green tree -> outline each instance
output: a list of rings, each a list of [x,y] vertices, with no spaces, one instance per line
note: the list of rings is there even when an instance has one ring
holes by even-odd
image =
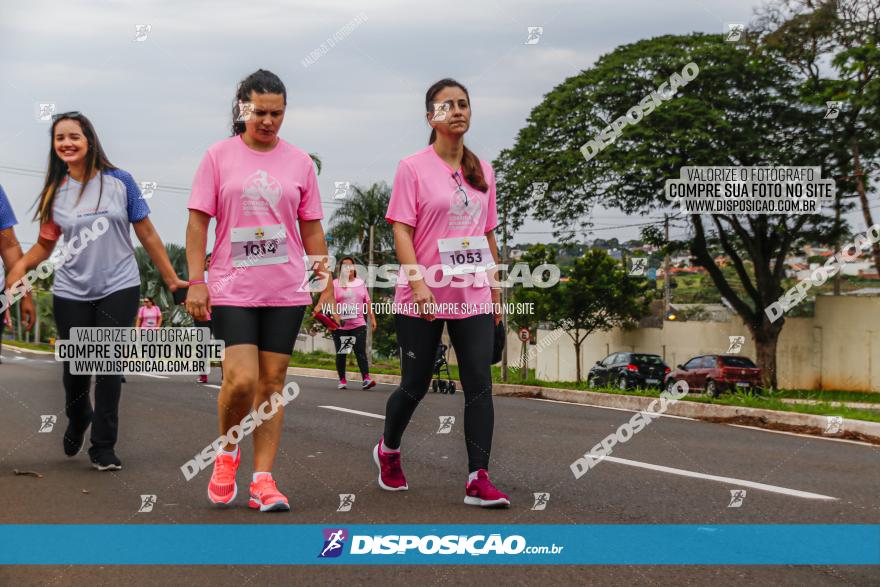
[[[871,190],[870,171],[876,171],[880,162],[880,43],[880,0],[771,0],[762,7],[751,32],[756,42],[773,56],[793,66],[799,74],[802,97],[806,101],[824,108],[828,101],[842,102],[838,117],[816,125],[816,131],[829,134],[830,155],[827,161],[837,179],[837,196],[840,210],[845,212],[849,207],[843,199],[856,199],[859,203],[866,228],[875,224],[867,195]],[[880,244],[874,242],[872,250],[875,265],[880,268]],[[838,237],[843,236],[844,227],[838,227]],[[837,212],[836,223],[841,223]]]
[[[379,264],[390,262],[394,257],[394,242],[391,224],[386,221],[385,217],[391,193],[390,187],[384,182],[377,182],[366,188],[356,185],[352,186],[352,195],[342,201],[342,205],[334,212],[330,220],[331,227],[327,234],[337,252],[354,251],[366,263],[369,258],[370,226],[373,226],[373,249],[374,263]]]
[[[192,326],[192,319],[183,306],[174,304],[172,293],[167,287],[146,251],[141,245],[135,248],[135,257],[141,278],[140,293],[141,297],[151,297],[163,313],[163,323],[175,326]],[[165,247],[174,270],[181,279],[187,280],[188,270],[185,247],[174,243],[166,243]]]
[[[664,180],[678,178],[682,166],[753,165],[816,165],[813,155],[826,138],[812,131],[821,110],[801,103],[793,70],[764,54],[739,50],[719,36],[695,33],[687,36],[662,36],[619,47],[591,67],[559,85],[532,111],[514,146],[503,151],[495,163],[499,193],[506,194],[507,217],[514,231],[528,217],[551,221],[562,234],[589,226],[592,209],[599,204],[633,214],[671,210],[664,196]],[[758,360],[770,385],[776,385],[776,344],[785,318],[770,322],[763,309],[781,296],[786,255],[806,239],[826,245],[834,240],[833,226],[819,215],[691,215],[685,218],[691,228],[685,243],[698,264],[706,269],[720,293],[743,318],[756,342]],[[699,76],[635,125],[627,126],[614,143],[586,162],[579,148],[602,132],[605,126],[634,106],[691,61],[699,64]],[[735,270],[735,281],[741,282],[741,293],[713,259],[715,247],[721,248]],[[528,186],[539,180],[550,184],[545,197],[536,203],[529,195]],[[751,261],[752,275],[746,269],[746,260]]]
[[[647,314],[651,299],[651,285],[646,279],[629,277],[624,268],[604,251],[596,249],[590,251],[575,261],[567,280],[555,287],[546,289],[547,295],[544,319],[554,327],[564,330],[572,340],[575,353],[577,382],[582,382],[581,363],[581,350],[584,340],[592,333],[631,325]]]

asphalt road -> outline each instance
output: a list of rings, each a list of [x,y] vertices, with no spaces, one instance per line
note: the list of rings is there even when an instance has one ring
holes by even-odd
[[[384,405],[392,386],[380,384],[371,391],[335,389],[335,380],[294,376],[302,391],[285,413],[285,429],[274,475],[293,505],[291,513],[261,514],[246,507],[246,477],[252,470],[251,440],[244,440],[237,507],[218,510],[206,499],[207,470],[187,483],[178,468],[216,437],[216,373],[207,387],[188,377],[155,378],[131,375],[124,386],[117,453],[125,464],[121,472],[99,473],[90,467],[86,454],[67,459],[60,447],[65,424],[59,366],[50,356],[16,352],[5,346],[0,371],[0,486],[0,523],[228,523],[391,524],[400,523],[573,524],[880,523],[880,446],[667,417],[659,418],[580,479],[573,478],[569,465],[631,416],[631,412],[533,399],[495,397],[496,426],[491,469],[493,481],[512,498],[510,510],[483,510],[462,504],[467,469],[463,435],[463,396],[428,394],[404,436],[403,462],[411,490],[392,494],[378,489],[370,451],[382,432]],[[508,585],[562,584],[740,585],[744,582],[808,585],[880,585],[880,568],[853,566],[533,566],[416,566],[302,567],[222,565],[225,545],[217,545],[217,566],[104,567],[84,566],[17,566],[0,568],[0,585],[278,585],[303,584],[384,585],[463,584],[490,578]],[[156,494],[158,503],[151,513],[138,513],[142,494]],[[56,414],[59,420],[51,433],[40,433],[41,415]],[[340,493],[356,494],[351,512],[337,512]],[[532,510],[535,492],[550,493],[546,510]],[[456,416],[450,434],[437,434],[441,417]],[[740,507],[730,507],[732,489],[747,489]],[[13,469],[39,472],[42,478],[12,474]]]

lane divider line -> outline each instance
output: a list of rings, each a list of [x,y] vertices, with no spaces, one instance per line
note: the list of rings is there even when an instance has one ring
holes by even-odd
[[[383,420],[386,418],[381,415],[342,407],[321,405],[317,407],[333,410],[349,413]]]
[[[606,456],[601,460],[676,475],[713,481],[720,482],[740,487],[744,487],[807,499],[837,501],[835,497],[777,486],[734,478],[707,474],[627,459],[611,456]]]

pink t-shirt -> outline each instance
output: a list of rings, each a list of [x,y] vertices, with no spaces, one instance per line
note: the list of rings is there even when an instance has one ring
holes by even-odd
[[[148,329],[155,329],[159,327],[159,319],[161,316],[161,310],[156,306],[154,305],[151,307],[142,306],[138,312],[138,316],[141,320],[140,327]]]
[[[338,329],[342,330],[349,330],[366,325],[364,313],[366,307],[365,304],[371,303],[366,285],[361,278],[355,277],[348,281],[343,287],[338,278],[333,280],[335,300],[340,310],[340,317],[344,319]]]
[[[216,218],[216,239],[209,269],[208,286],[212,305],[249,307],[310,305],[313,301],[305,284],[304,249],[298,226],[299,220],[321,220],[323,213],[313,162],[307,153],[281,139],[272,151],[260,152],[249,148],[238,135],[218,142],[209,148],[196,173],[188,208],[201,211]]]
[[[462,174],[461,169],[457,170],[462,186],[459,190],[454,171],[430,146],[402,160],[396,173],[388,209],[385,217],[388,222],[400,222],[414,227],[413,240],[417,263],[426,267],[441,266],[440,239],[483,236],[497,226],[495,173],[487,162],[480,161],[488,187],[487,192],[481,192],[469,184]],[[453,287],[452,282],[464,283],[464,277],[454,275],[449,285],[431,287],[437,304],[449,306],[450,310],[435,313],[436,318],[460,319],[483,313],[491,313],[491,290],[487,280],[472,273],[473,285],[466,287]],[[401,269],[395,294],[395,303],[403,305],[399,313],[416,316],[408,307],[412,303],[413,295],[403,269]],[[433,281],[441,281],[442,273],[437,270]],[[425,278],[429,286],[432,279]]]

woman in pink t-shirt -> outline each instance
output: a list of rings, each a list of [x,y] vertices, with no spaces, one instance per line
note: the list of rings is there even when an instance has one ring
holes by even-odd
[[[465,400],[464,432],[469,463],[465,503],[486,507],[508,507],[509,497],[495,488],[487,474],[494,425],[491,370],[495,327],[500,321],[500,290],[489,285],[494,279],[498,254],[493,230],[497,225],[495,182],[492,168],[464,146],[464,135],[469,127],[471,115],[469,94],[463,85],[451,79],[441,80],[428,89],[425,101],[427,120],[432,129],[428,147],[400,161],[385,219],[393,225],[397,257],[402,266],[395,295],[395,325],[400,352],[402,381],[387,401],[384,434],[372,451],[379,470],[379,486],[392,492],[409,488],[401,468],[400,443],[404,431],[431,381],[435,354],[445,324],[456,354]]]
[[[190,277],[203,275],[209,220],[216,220],[215,242],[207,279],[191,279],[185,306],[196,321],[207,321],[209,310],[216,339],[225,341],[224,378],[218,397],[219,430],[227,442],[217,454],[208,488],[209,499],[216,504],[229,505],[237,496],[236,474],[240,459],[239,442],[250,426],[241,423],[252,411],[282,392],[290,356],[307,306],[312,304],[311,291],[321,291],[318,306],[335,306],[331,276],[327,267],[327,248],[321,223],[323,214],[313,161],[308,154],[277,136],[285,115],[287,92],[281,80],[270,71],[259,70],[240,82],[233,111],[233,135],[209,147],[196,173],[188,206],[187,257]],[[248,506],[264,511],[289,510],[288,499],[279,491],[271,474],[282,429],[283,404],[271,400],[274,415],[267,409],[254,436],[254,469]],[[317,284],[310,279],[319,276]]]
[[[159,307],[155,305],[152,297],[145,297],[143,305],[139,308],[136,321],[136,327],[148,329],[156,329],[162,326],[162,314]]]
[[[366,353],[366,345],[367,329],[365,317],[369,317],[372,331],[376,331],[377,323],[371,307],[371,302],[365,282],[356,275],[353,257],[345,257],[340,260],[338,277],[333,281],[340,325],[332,334],[336,351],[336,366],[339,379],[338,389],[347,389],[346,366],[348,355],[354,352],[362,377],[362,390],[369,390],[377,384],[369,375],[369,365]]]

